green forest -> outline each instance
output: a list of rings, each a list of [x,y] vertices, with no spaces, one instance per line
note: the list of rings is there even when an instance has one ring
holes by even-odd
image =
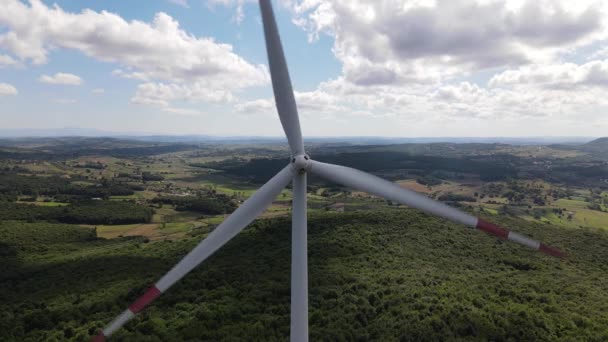
[[[340,341],[381,341],[467,339],[505,341],[534,340],[579,340],[600,341],[608,339],[607,283],[608,233],[598,230],[565,230],[504,217],[503,224],[564,249],[570,254],[562,261],[413,210],[399,209],[350,213],[318,213],[309,219],[310,319],[311,340]],[[84,341],[94,334],[139,295],[208,233],[204,230],[193,232],[189,238],[172,242],[148,243],[140,238],[98,239],[92,229],[57,224],[5,221],[0,226],[2,264],[6,266],[0,282],[0,339],[12,341]],[[287,340],[289,333],[290,224],[288,216],[257,221],[168,292],[113,337],[113,341]]]

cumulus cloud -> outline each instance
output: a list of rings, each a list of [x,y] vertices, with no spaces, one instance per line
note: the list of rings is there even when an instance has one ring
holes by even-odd
[[[198,110],[190,109],[186,108],[166,107],[162,109],[164,111],[171,114],[182,116],[202,116],[204,113]]]
[[[80,85],[84,82],[82,80],[79,76],[72,74],[59,72],[52,76],[46,75],[42,75],[39,79],[40,82],[49,84],[62,85]]]
[[[201,81],[185,85],[174,83],[146,83],[138,85],[136,93],[132,100],[133,103],[139,104],[154,105],[162,107],[168,107],[171,102],[180,100],[194,102],[198,101],[211,102],[227,102],[233,99],[233,95],[230,91],[221,89],[214,89],[206,82]]]
[[[588,60],[592,60],[603,59],[608,58],[608,47],[603,47],[589,56],[588,59]]]
[[[593,61],[583,64],[563,63],[564,56],[571,56],[580,49],[608,38],[606,6],[604,1],[584,0],[573,2],[562,0],[528,2],[524,1],[490,0],[461,1],[451,0],[381,0],[377,1],[299,0],[281,0],[282,4],[292,11],[294,24],[308,32],[311,44],[325,34],[334,40],[333,53],[342,65],[342,75],[321,83],[315,91],[295,93],[299,108],[306,115],[349,117],[361,116],[397,119],[411,124],[426,121],[441,123],[462,120],[515,120],[526,118],[553,117],[586,110],[592,112],[607,104],[600,92],[608,81],[606,61]],[[271,99],[260,99],[236,104],[235,109],[242,112],[267,112],[273,109]],[[479,80],[479,72],[485,72],[481,79],[491,79],[488,83]]]
[[[18,61],[11,57],[7,55],[0,54],[0,68],[15,66],[19,65],[20,64]]]
[[[311,40],[317,39],[320,34],[327,34],[335,38],[334,49],[335,56],[342,61],[345,78],[356,84],[393,84],[397,82],[429,82],[486,68],[507,67],[548,60],[565,50],[584,45],[606,37],[606,5],[600,1],[579,1],[575,7],[568,1],[517,1],[495,0],[460,1],[448,0],[422,1],[399,1],[387,0],[373,1],[355,0],[346,2],[335,0],[283,0],[295,15],[294,22],[309,32]]]
[[[304,92],[296,92],[294,93],[300,114],[306,115],[310,113],[333,113],[347,110],[347,107],[340,102],[337,96],[327,91],[315,90],[316,91]],[[259,99],[237,103],[235,106],[235,110],[242,113],[276,113],[275,102],[271,97],[266,99]]]
[[[18,94],[18,93],[17,89],[13,86],[9,84],[5,83],[0,83],[0,97],[3,96],[13,96]]]
[[[314,90],[295,93],[303,120],[311,116],[394,118],[413,124],[424,121],[446,122],[450,120],[488,119],[513,120],[520,118],[556,117],[565,113],[597,112],[600,106],[608,105],[604,95],[608,81],[607,49],[601,46],[608,38],[608,2],[600,0],[377,0],[278,0],[293,14],[292,21],[308,33],[311,43],[325,35],[334,42],[332,51],[342,66],[340,75],[322,82]],[[149,22],[134,20],[128,21],[113,13],[85,10],[79,13],[69,13],[57,6],[49,7],[39,0],[30,0],[29,5],[17,0],[4,0],[0,6],[0,51],[0,65],[45,64],[54,49],[73,49],[98,60],[117,64],[113,75],[139,83],[130,102],[158,107],[165,112],[178,115],[202,115],[199,111],[189,109],[189,105],[196,102],[231,103],[236,111],[244,113],[275,113],[273,98],[238,101],[239,90],[269,84],[268,72],[265,66],[252,64],[235,53],[230,45],[217,42],[213,38],[197,37],[185,31],[173,17],[160,12]],[[230,6],[235,9],[234,22],[243,21],[244,7],[255,0],[207,0],[209,6]],[[598,51],[586,59],[584,55],[594,47]]]
[[[245,17],[244,10],[244,5],[247,3],[254,3],[258,1],[252,0],[207,0],[207,4],[212,8],[217,5],[220,5],[228,7],[235,7],[235,13],[232,20],[238,24],[241,24]]]
[[[192,87],[194,89],[181,91],[193,99],[193,94],[201,95],[198,100],[205,101],[208,97],[207,92],[214,94],[211,98],[216,98],[218,93],[230,93],[249,86],[267,84],[269,75],[264,65],[253,65],[234,53],[231,45],[219,43],[212,38],[197,37],[184,31],[176,20],[164,13],[157,13],[151,23],[136,20],[126,21],[121,16],[105,11],[98,12],[86,9],[79,13],[70,13],[57,6],[49,7],[39,0],[30,0],[29,6],[17,0],[3,0],[0,15],[0,25],[9,29],[0,35],[0,48],[9,52],[20,60],[37,64],[47,63],[50,51],[57,48],[74,49],[100,61],[111,62],[121,65],[121,69],[114,74],[119,76],[152,82],[165,82],[177,85],[182,88]],[[143,94],[139,90],[133,102],[160,102],[160,98],[142,99]],[[225,100],[232,95],[222,95]],[[200,88],[206,86],[205,92]]]
[[[185,8],[189,8],[189,5],[187,0],[169,0],[169,2],[183,7]]]
[[[244,113],[269,113],[275,110],[274,102],[270,99],[256,99],[256,100],[240,102],[235,105],[235,109],[239,112]]]
[[[608,87],[608,60],[598,60],[579,65],[572,63],[567,63],[548,65],[531,65],[525,66],[512,70],[508,70],[493,76],[488,85],[494,87],[514,87],[533,86],[551,89],[569,89],[577,87]]]

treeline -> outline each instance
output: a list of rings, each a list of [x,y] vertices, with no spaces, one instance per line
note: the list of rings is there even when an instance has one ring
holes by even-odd
[[[43,195],[52,197],[59,201],[67,202],[82,199],[99,198],[106,199],[111,196],[125,196],[132,195],[135,190],[140,190],[140,187],[121,183],[114,182],[103,179],[99,184],[88,186],[75,185],[71,183],[72,180],[54,176],[49,177],[27,176],[10,173],[0,174],[0,196],[17,196],[21,195],[30,196],[34,196]]]
[[[155,173],[148,172],[146,171],[147,172],[142,172],[142,180],[145,181],[160,181],[164,180],[164,177],[162,175]]]
[[[235,168],[240,166],[247,162],[247,160],[243,158],[239,157],[230,157],[232,158],[227,158],[220,161],[213,161],[205,163],[190,163],[189,166],[203,168],[220,169],[224,169]]]
[[[28,176],[20,175],[10,172],[0,173],[0,193],[7,194],[29,195],[38,194],[56,194],[61,193],[61,190],[69,186],[71,180],[55,176],[46,177]]]
[[[467,202],[476,202],[476,198],[468,195],[458,194],[452,193],[448,193],[440,196],[437,198],[441,201],[452,202],[462,202],[460,201]]]
[[[166,143],[157,143],[123,140],[108,138],[61,138],[54,141],[46,140],[40,140],[40,146],[33,147],[11,146],[10,149],[4,149],[0,145],[0,159],[29,160],[65,160],[83,156],[98,155],[107,155],[120,158],[144,157],[162,154],[200,149],[200,147],[190,144]]]
[[[106,199],[112,196],[128,196],[134,194],[134,188],[127,185],[110,183],[110,184],[98,186],[92,186],[86,187],[70,185],[60,190],[58,194],[46,194],[53,196],[56,200],[68,202],[78,199],[84,199],[97,198]]]
[[[314,156],[315,160],[347,166],[370,172],[393,170],[410,170],[412,174],[424,175],[441,170],[454,173],[467,174],[477,174],[483,181],[494,181],[508,179],[517,175],[517,170],[515,166],[519,161],[517,157],[510,155],[478,156],[457,158],[421,155],[414,155],[406,153],[386,151],[370,152],[327,154]],[[209,163],[201,166],[221,170],[234,175],[251,178],[257,181],[266,181],[287,164],[285,159],[281,158],[261,159],[253,159],[248,162],[237,158],[232,158],[224,161]]]
[[[216,194],[210,197],[196,196],[163,196],[155,198],[151,201],[154,203],[161,203],[174,205],[177,211],[192,211],[208,215],[215,215],[231,213],[237,208],[236,204],[227,196],[222,194]]]
[[[591,177],[608,178],[608,165],[591,165],[593,166],[585,165],[564,165],[553,168],[555,172],[565,172],[574,174],[583,177]]]
[[[134,203],[121,201],[86,201],[77,203],[67,206],[57,206],[57,207],[5,202],[0,202],[0,217],[4,220],[22,220],[30,222],[39,221],[45,221],[78,224],[120,224],[143,223],[150,221],[154,212],[151,208]]]
[[[428,175],[426,175],[422,177],[416,179],[416,182],[423,185],[432,186],[438,185],[442,184],[442,183],[441,179]]]
[[[94,228],[86,228],[74,225],[59,224],[51,223],[30,223],[19,221],[4,221],[0,223],[0,238],[1,244],[4,244],[4,249],[0,247],[0,256],[12,256],[16,253],[8,247],[13,246],[18,246],[22,249],[35,250],[39,250],[37,244],[56,243],[64,243],[95,240],[97,236]]]
[[[78,168],[94,169],[101,170],[106,168],[107,166],[100,162],[87,162],[83,163],[78,163],[73,165],[73,167]]]

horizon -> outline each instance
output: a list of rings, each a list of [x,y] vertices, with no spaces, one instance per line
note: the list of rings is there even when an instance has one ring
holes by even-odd
[[[0,129],[0,139],[10,140],[87,138],[93,139],[98,138],[136,140],[148,142],[179,143],[233,143],[237,144],[250,143],[283,143],[287,141],[284,136],[242,135],[183,134],[168,134],[149,132],[118,132],[106,131],[89,128],[66,127],[59,129]],[[378,144],[382,145],[399,144],[452,143],[458,144],[475,143],[523,145],[583,144],[605,137],[599,136],[426,136],[412,137],[360,135],[340,136],[320,136],[307,135],[303,137],[314,143],[346,143],[368,145]]]
[[[0,127],[0,138],[10,137],[11,132],[16,137],[55,137],[54,135],[18,135],[22,132],[30,131],[33,132],[55,132],[59,134],[72,131],[79,133],[72,135],[68,134],[62,135],[56,135],[56,137],[126,137],[132,136],[137,137],[150,137],[154,136],[167,137],[186,137],[191,136],[221,138],[259,138],[282,139],[286,140],[285,136],[280,134],[274,135],[251,135],[243,134],[231,135],[215,134],[193,133],[175,133],[175,134],[159,132],[107,130],[100,129],[89,127],[67,127],[45,128],[36,128],[21,127],[5,129]],[[544,138],[587,138],[592,139],[603,138],[605,135],[521,135],[473,136],[460,135],[454,136],[449,135],[407,136],[373,135],[307,135],[303,134],[303,137],[318,138],[369,138],[392,139],[430,139],[445,138],[456,139],[467,138],[484,139],[505,138],[509,139]],[[88,131],[91,135],[84,133]]]

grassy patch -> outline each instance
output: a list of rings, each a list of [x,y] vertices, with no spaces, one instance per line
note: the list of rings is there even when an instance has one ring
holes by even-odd
[[[59,202],[49,201],[42,201],[28,202],[24,202],[18,201],[17,203],[29,204],[33,204],[39,206],[53,207],[66,206],[70,204],[68,203]]]
[[[173,223],[169,223],[161,224],[160,227],[161,234],[167,235],[171,234],[180,233],[185,233],[191,230],[194,226],[194,224],[190,222],[171,222]]]

